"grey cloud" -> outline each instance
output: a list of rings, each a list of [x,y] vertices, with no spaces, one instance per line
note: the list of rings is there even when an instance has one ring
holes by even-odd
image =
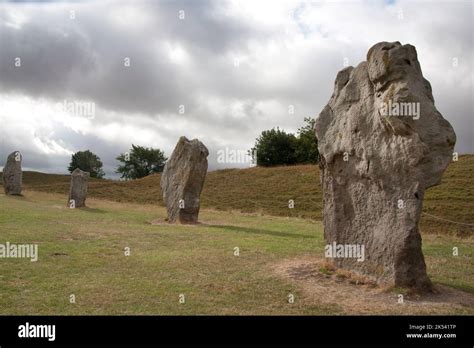
[[[472,78],[469,85],[458,87],[451,81],[459,81],[461,71],[472,77],[472,4],[467,2],[430,4],[417,1],[401,2],[406,17],[403,23],[387,20],[383,27],[376,28],[376,20],[372,25],[373,37],[365,38],[354,28],[345,29],[345,40],[339,40],[331,28],[316,24],[312,27],[299,23],[300,32],[307,37],[312,29],[319,33],[318,41],[310,42],[298,52],[284,50],[268,58],[268,64],[258,69],[244,59],[238,68],[233,66],[232,55],[241,54],[256,58],[250,42],[262,44],[283,38],[284,28],[266,27],[246,19],[224,15],[225,1],[190,0],[182,1],[90,2],[85,5],[73,3],[58,10],[49,11],[48,5],[13,5],[18,10],[33,15],[20,29],[5,25],[10,20],[8,8],[0,13],[0,93],[14,94],[49,98],[54,102],[66,99],[89,99],[96,103],[98,110],[93,126],[115,123],[123,125],[133,123],[156,134],[154,145],[163,149],[169,156],[178,136],[201,137],[213,153],[228,146],[238,149],[249,148],[262,130],[277,126],[293,132],[300,126],[305,116],[316,116],[330,97],[336,73],[343,67],[343,58],[352,66],[365,59],[365,53],[374,40],[399,40],[417,47],[425,74],[432,84],[438,108],[453,125],[458,136],[457,151],[474,153],[472,115]],[[55,139],[74,151],[89,148],[101,157],[109,175],[113,174],[117,154],[127,149],[132,141],[126,139],[106,140],[94,135],[84,135],[56,125]],[[151,21],[142,27],[140,21],[132,28],[114,25],[108,13],[122,4],[128,4],[144,11]],[[24,153],[31,154],[33,167],[61,171],[69,160],[68,156],[38,160],[39,150],[30,142]],[[189,56],[189,64],[182,66],[172,63],[162,45],[166,42],[181,46]],[[273,62],[280,58],[290,58],[294,54],[296,60],[287,59],[291,73],[289,79],[270,83],[261,77],[278,75],[280,65]],[[300,13],[312,6],[323,9],[323,4],[294,4],[294,20],[300,20]],[[15,144],[9,137],[0,143],[0,160]],[[244,116],[234,116],[229,108],[235,101],[243,104]],[[225,106],[223,112],[215,110],[205,102],[214,98]],[[459,57],[463,70],[449,71],[453,56]],[[263,102],[275,102],[277,110],[267,111],[257,107]],[[13,64],[14,57],[22,57],[22,68],[17,70]],[[75,21],[68,18],[70,6],[77,10]],[[123,67],[124,57],[131,57],[131,68]],[[186,113],[180,116],[177,111],[180,104],[186,105]],[[286,110],[290,104],[295,106],[295,114],[290,116]],[[185,10],[185,20],[178,20],[178,10]],[[437,6],[443,6],[443,17],[437,16]],[[384,37],[387,28],[396,28],[390,32],[394,37]],[[425,62],[439,65],[427,71]],[[368,8],[375,14],[383,5]],[[223,166],[210,160],[212,169]],[[366,5],[362,3],[350,5],[355,9]]]
[[[20,30],[3,25],[0,32],[0,41],[4,47],[0,54],[0,64],[1,88],[5,91],[20,91],[37,96],[89,98],[95,100],[100,106],[113,110],[153,114],[163,112],[176,112],[179,105],[193,106],[195,102],[193,98],[194,92],[200,88],[203,81],[170,62],[164,51],[159,51],[157,46],[164,42],[181,43],[189,50],[197,70],[206,68],[205,64],[212,64],[211,60],[220,57],[235,42],[243,42],[251,33],[249,29],[233,20],[213,14],[216,2],[198,1],[161,2],[138,2],[137,6],[142,8],[153,17],[151,27],[139,32],[116,27],[101,18],[109,7],[99,4],[91,4],[91,9],[77,8],[76,19],[71,20],[67,9],[53,13],[40,9]],[[22,69],[15,68],[13,63],[16,56],[22,59]],[[186,15],[186,20],[179,20],[177,12],[184,8]],[[130,57],[131,66],[127,68],[122,64],[125,57]],[[121,6],[112,3],[108,6]]]

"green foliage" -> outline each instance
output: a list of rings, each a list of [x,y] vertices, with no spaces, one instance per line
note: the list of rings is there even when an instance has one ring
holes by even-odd
[[[103,178],[105,175],[104,171],[102,170],[103,164],[98,156],[88,150],[84,151],[79,151],[72,155],[71,161],[68,168],[69,172],[73,172],[77,168],[90,173],[90,177],[97,178]]]
[[[315,123],[315,119],[308,117],[303,119],[306,124],[302,127],[298,129],[298,145],[296,151],[297,163],[306,164],[313,163],[318,163],[319,158],[318,145],[317,139],[315,135],[314,129]]]
[[[167,159],[164,154],[160,149],[156,149],[132,145],[132,148],[129,153],[120,154],[116,159],[123,163],[117,167],[116,173],[121,174],[121,178],[130,179],[136,179],[144,177],[153,173],[158,173],[163,171],[165,163]]]
[[[296,155],[297,139],[293,134],[281,130],[277,127],[270,130],[263,131],[260,136],[256,140],[255,146],[252,148],[250,153],[254,161],[256,157],[257,164],[261,166],[271,166],[287,164],[293,164],[297,163]]]
[[[316,137],[314,133],[314,129],[315,119],[309,118],[304,118],[305,125],[298,129],[298,135],[291,134],[277,128],[263,131],[257,139],[253,148],[249,152],[253,159],[260,166],[270,166],[281,165],[302,164],[317,163],[319,156]]]

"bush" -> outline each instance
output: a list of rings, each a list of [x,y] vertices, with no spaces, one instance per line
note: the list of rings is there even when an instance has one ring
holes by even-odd
[[[103,164],[98,156],[88,150],[84,151],[79,151],[72,155],[71,161],[68,168],[69,172],[73,172],[77,168],[83,171],[89,172],[91,177],[96,178],[103,178],[105,175],[104,171],[102,170]]]
[[[317,146],[317,140],[314,131],[315,120],[311,118],[304,118],[306,124],[302,127],[298,129],[298,135],[291,134],[277,128],[263,131],[260,136],[256,139],[255,145],[251,149],[249,153],[259,166],[270,166],[314,163],[318,163],[319,154]]]
[[[124,163],[117,168],[116,173],[122,174],[120,178],[133,179],[141,178],[154,173],[162,172],[167,159],[162,151],[158,149],[148,148],[140,146],[136,146],[132,144],[132,148],[129,153],[120,154],[116,159],[122,163]]]
[[[286,164],[293,164],[297,163],[296,155],[297,139],[293,134],[281,130],[278,128],[264,131],[261,134],[256,140],[255,146],[250,151],[254,161],[256,160],[257,165],[264,166],[272,166]]]

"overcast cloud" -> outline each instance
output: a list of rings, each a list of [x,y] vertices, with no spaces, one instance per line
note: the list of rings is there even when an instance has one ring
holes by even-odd
[[[398,41],[416,46],[424,75],[431,82],[437,108],[452,124],[457,135],[456,152],[474,153],[473,104],[473,6],[471,1],[428,2],[424,1],[357,1],[323,2],[259,0],[235,1],[190,0],[186,1],[116,1],[0,3],[0,166],[9,152],[22,150],[24,169],[65,174],[72,152],[89,149],[101,157],[108,177],[113,177],[117,164],[115,157],[135,144],[161,148],[169,156],[180,135],[202,140],[210,150],[210,169],[248,166],[248,164],[217,163],[217,151],[225,149],[245,151],[250,148],[261,131],[277,126],[293,133],[302,125],[305,116],[317,117],[331,95],[336,74],[346,64],[355,65],[364,60],[367,50],[378,41]],[[94,106],[93,115],[63,108],[79,100]],[[21,59],[21,66],[15,66],[17,57]],[[130,66],[123,66],[126,59],[130,59]]]

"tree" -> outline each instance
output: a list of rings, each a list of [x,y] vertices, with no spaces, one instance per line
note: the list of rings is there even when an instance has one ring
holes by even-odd
[[[79,151],[72,155],[71,160],[68,169],[71,173],[77,168],[83,171],[89,172],[91,177],[96,178],[103,178],[105,175],[104,171],[102,170],[103,164],[98,156],[88,150],[84,151]]]
[[[260,136],[256,139],[256,143],[249,153],[259,166],[271,166],[289,164],[295,164],[297,160],[295,153],[297,146],[297,139],[294,134],[288,133],[278,128],[269,130],[263,131]]]
[[[302,127],[298,129],[298,145],[296,149],[296,154],[297,162],[303,164],[314,163],[318,163],[319,157],[318,144],[317,139],[314,132],[315,120],[314,118],[307,117],[303,119],[306,124]]]
[[[319,154],[317,144],[317,139],[314,132],[315,119],[308,117],[304,119],[305,125],[299,128],[297,136],[279,129],[279,128],[263,131],[256,141],[254,147],[248,152],[252,159],[260,166],[288,165],[295,164],[302,164],[317,163],[319,159]]]
[[[140,146],[136,146],[132,144],[132,149],[127,153],[120,154],[116,159],[123,163],[117,167],[116,173],[121,174],[121,178],[130,179],[134,179],[141,178],[153,173],[158,173],[163,171],[165,163],[167,159],[162,151],[158,149],[148,148]]]

